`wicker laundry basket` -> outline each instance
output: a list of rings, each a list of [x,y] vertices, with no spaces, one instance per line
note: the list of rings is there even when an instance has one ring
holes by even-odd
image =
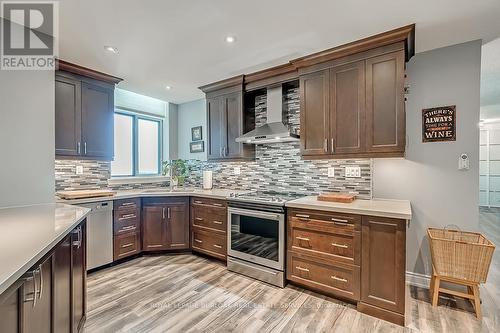
[[[437,304],[438,294],[440,291],[451,294],[468,298],[473,299],[477,317],[481,318],[479,291],[478,285],[486,281],[494,250],[495,250],[495,245],[480,233],[468,232],[457,230],[429,228],[427,231],[430,245],[433,267],[433,275],[431,281],[432,302],[434,306]],[[448,289],[440,288],[440,281],[446,281],[467,286],[468,293],[463,293]]]

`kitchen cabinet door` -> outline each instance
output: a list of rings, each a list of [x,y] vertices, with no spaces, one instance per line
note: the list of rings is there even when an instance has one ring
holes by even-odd
[[[189,234],[189,211],[188,198],[185,202],[177,203],[168,205],[168,218],[167,225],[168,223],[167,240],[168,248],[173,249],[190,249]]]
[[[37,266],[31,274],[31,278],[26,281],[24,285],[24,293],[22,316],[22,323],[23,333],[51,333],[52,329],[52,256],[50,256]]]
[[[399,152],[403,157],[405,148],[405,121],[404,88],[404,51],[399,51],[367,59],[366,64],[366,144],[368,152],[391,153],[395,153]]]
[[[221,97],[216,97],[212,98],[207,98],[207,124],[208,128],[207,139],[207,155],[209,160],[222,159],[222,150],[224,146],[223,141],[226,136],[226,127],[224,121],[225,121],[223,105]]]
[[[79,332],[83,326],[86,316],[86,280],[87,276],[86,269],[86,225],[84,222],[71,233],[72,243],[72,321],[73,332]]]
[[[81,85],[80,81],[61,76],[56,76],[55,81],[55,155],[75,156],[80,155],[81,151]]]
[[[330,138],[329,123],[329,69],[300,76],[300,117],[301,131],[300,136],[301,150],[301,154],[305,156],[316,155],[326,155],[330,153],[328,142]]]
[[[114,89],[112,86],[93,84],[86,82],[82,82],[82,151],[83,155],[97,158],[112,159],[114,155]]]
[[[235,141],[240,136],[243,134],[243,115],[242,92],[235,92],[235,93],[224,95],[222,99],[223,103],[225,121],[224,122],[226,128],[224,141],[223,157],[231,159],[244,157],[243,154],[243,144]]]
[[[72,277],[72,241],[71,236],[67,236],[63,241],[56,249],[54,253],[54,259],[53,264],[54,272],[53,276],[54,280],[54,324],[53,322],[54,332],[71,332],[72,326],[71,309],[72,303],[71,299]]]
[[[142,214],[143,218],[143,251],[156,251],[166,249],[167,231],[167,225],[166,221],[167,217],[167,206],[163,204],[156,204],[152,205],[144,205]]]
[[[0,296],[0,332],[5,333],[16,333],[21,332],[20,319],[20,308],[20,294],[22,295],[23,286],[22,282],[19,281],[5,291]]]
[[[361,305],[357,308],[364,312],[370,313],[370,310],[385,313],[389,321],[404,323],[405,303],[405,265],[406,255],[405,240],[406,224],[404,220],[370,216],[363,216],[362,220],[361,275]]]
[[[338,154],[361,153],[365,148],[365,134],[364,130],[365,122],[365,64],[363,60],[349,64],[335,67],[330,70],[330,136],[330,149],[332,154]]]

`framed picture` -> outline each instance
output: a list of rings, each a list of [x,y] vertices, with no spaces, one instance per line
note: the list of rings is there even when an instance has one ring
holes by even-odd
[[[203,139],[202,136],[202,126],[199,126],[191,128],[192,140],[193,141],[199,141]]]
[[[429,142],[452,141],[456,141],[456,108],[455,104],[450,106],[445,106],[427,109],[422,109],[422,140],[424,143]]]
[[[193,153],[197,153],[204,152],[204,141],[199,141],[195,142],[191,142],[190,145],[190,152]],[[201,131],[201,126],[200,129]]]

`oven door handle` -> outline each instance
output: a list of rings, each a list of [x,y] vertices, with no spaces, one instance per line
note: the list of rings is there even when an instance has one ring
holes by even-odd
[[[267,219],[275,220],[279,220],[283,218],[285,214],[271,213],[258,211],[254,210],[250,210],[237,208],[233,208],[229,207],[228,210],[229,219],[232,214],[235,214],[249,216]]]

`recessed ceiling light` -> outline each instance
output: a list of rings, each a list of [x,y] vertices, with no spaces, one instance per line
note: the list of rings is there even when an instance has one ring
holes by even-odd
[[[171,86],[167,85],[165,87],[166,90],[171,90]]]
[[[233,36],[228,35],[230,36],[226,36],[225,40],[227,43],[231,43],[235,42],[235,37]]]
[[[104,46],[105,50],[106,50],[112,53],[117,54],[118,54],[118,49],[114,47],[110,46]]]

